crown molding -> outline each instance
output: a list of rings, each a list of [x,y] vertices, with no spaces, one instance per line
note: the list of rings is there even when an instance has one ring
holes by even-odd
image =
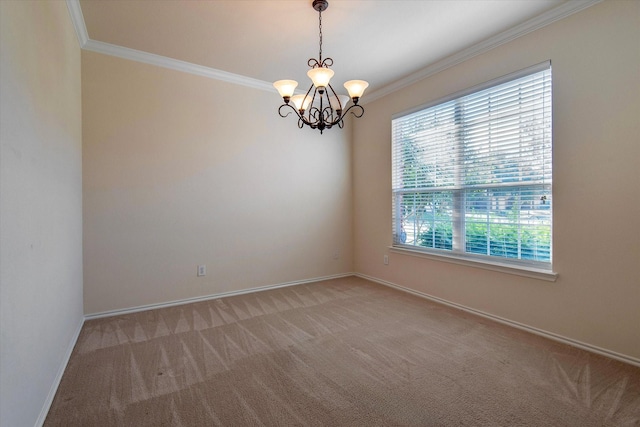
[[[81,48],[85,48],[84,47],[89,39],[79,0],[66,0],[67,7]]]
[[[80,45],[82,49],[166,68],[240,85],[252,88],[271,92],[275,91],[271,83],[237,74],[232,73],[163,56],[90,39],[88,35],[79,0],[66,0],[67,5]]]
[[[124,47],[89,39],[82,49],[95,52],[166,68],[184,72],[231,83],[271,92],[275,91],[271,83],[256,79],[236,74],[167,57]]]
[[[397,81],[372,92],[367,95],[366,102],[372,101],[387,95],[433,75],[508,42],[601,2],[603,0],[570,0],[557,7],[510,29],[426,67]],[[107,43],[96,41],[89,38],[80,5],[79,0],[66,0],[67,5],[81,48],[104,54],[184,72],[270,92],[274,91],[272,83],[212,68],[154,54]]]
[[[365,101],[369,102],[378,99],[456,65],[527,34],[603,1],[604,0],[570,0],[555,8],[510,29],[489,38],[477,44],[432,64],[416,72],[368,94]]]

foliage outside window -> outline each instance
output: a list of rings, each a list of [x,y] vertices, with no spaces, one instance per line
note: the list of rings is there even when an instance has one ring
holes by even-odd
[[[449,98],[444,101],[397,116],[392,120],[393,234],[394,246],[434,253],[532,266],[550,270],[552,258],[552,192],[551,71],[549,62]]]

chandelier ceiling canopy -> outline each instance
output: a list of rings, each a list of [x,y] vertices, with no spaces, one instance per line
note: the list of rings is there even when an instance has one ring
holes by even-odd
[[[339,95],[330,84],[330,79],[334,76],[334,71],[328,68],[334,64],[332,58],[322,58],[322,12],[328,8],[328,0],[313,0],[312,8],[318,12],[319,20],[319,52],[318,59],[312,58],[308,60],[308,64],[311,69],[306,73],[312,82],[306,94],[294,94],[298,83],[293,80],[278,80],[273,85],[278,91],[284,102],[279,108],[278,112],[281,117],[286,117],[293,112],[298,116],[298,127],[302,128],[306,125],[321,132],[334,126],[343,127],[346,114],[350,112],[357,118],[362,117],[364,110],[362,106],[358,104],[360,98],[369,84],[362,80],[351,80],[344,83],[349,95]],[[347,106],[351,100],[351,106]]]

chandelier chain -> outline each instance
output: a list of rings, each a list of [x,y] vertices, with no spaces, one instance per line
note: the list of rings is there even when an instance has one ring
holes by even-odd
[[[323,41],[322,36],[323,38],[322,31],[322,13],[323,12],[319,11],[319,62],[322,63],[322,43]]]

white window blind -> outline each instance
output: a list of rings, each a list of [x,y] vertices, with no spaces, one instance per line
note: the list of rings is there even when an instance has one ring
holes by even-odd
[[[434,252],[442,251],[464,257],[487,257],[513,263],[532,265],[550,270],[552,258],[552,197],[551,66],[546,63],[451,97],[441,102],[395,117],[392,122],[393,237],[395,246]]]

